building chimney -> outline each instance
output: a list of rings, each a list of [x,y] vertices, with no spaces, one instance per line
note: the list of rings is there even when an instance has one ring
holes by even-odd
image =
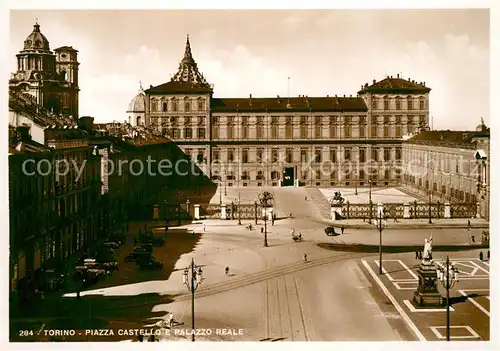
[[[397,75],[398,80],[400,77],[399,72]]]
[[[375,78],[374,80],[373,78],[373,84],[377,83],[376,82]]]

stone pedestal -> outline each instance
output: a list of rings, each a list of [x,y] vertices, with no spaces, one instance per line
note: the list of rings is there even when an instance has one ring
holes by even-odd
[[[278,180],[278,186],[281,187],[282,187],[282,180]]]
[[[199,204],[195,204],[194,207],[194,220],[199,220],[200,218],[200,206]]]
[[[158,219],[159,217],[159,205],[154,205],[153,208],[153,219]]]
[[[299,187],[300,186],[300,182],[299,179],[295,179],[294,182],[294,187]]]
[[[419,279],[419,284],[417,290],[413,294],[413,304],[417,307],[438,307],[442,306],[443,299],[437,288],[437,274],[436,267],[432,263],[432,261],[427,261],[421,263],[417,271]]]
[[[447,218],[451,218],[451,204],[448,202],[447,202],[443,205],[445,206],[444,209],[444,216],[445,220]]]
[[[226,204],[222,204],[221,207],[221,218],[222,220],[226,220],[227,218]]]
[[[479,201],[476,206],[476,218],[481,218],[481,207]]]
[[[404,208],[403,218],[405,219],[409,219],[411,218],[410,213],[410,205],[409,203],[405,203],[403,204]]]
[[[334,220],[341,219],[343,214],[343,209],[341,204],[332,204],[330,214],[331,220]]]

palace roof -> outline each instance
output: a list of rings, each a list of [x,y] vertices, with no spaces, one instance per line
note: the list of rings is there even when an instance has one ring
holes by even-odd
[[[254,98],[250,96],[250,98],[214,98],[211,102],[211,110],[216,113],[227,112],[284,112],[288,111],[293,112],[366,112],[368,109],[363,99],[359,97],[308,97],[304,96],[288,98],[284,97],[268,98]]]
[[[409,78],[407,79],[400,78],[399,73],[396,78],[389,76],[382,80],[378,82],[374,79],[372,85],[365,84],[358,93],[360,95],[368,93],[383,94],[422,94],[429,93],[431,89],[425,86],[425,82],[417,82]]]

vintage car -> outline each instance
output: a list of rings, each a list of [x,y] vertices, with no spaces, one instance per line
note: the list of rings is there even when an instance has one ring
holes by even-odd
[[[335,231],[335,227],[331,225],[330,225],[326,227],[325,230],[326,235],[331,236],[336,236],[340,234],[336,232]]]
[[[140,269],[162,269],[163,267],[163,263],[161,262],[156,261],[152,256],[147,257],[149,258],[142,258],[136,261],[139,265]]]

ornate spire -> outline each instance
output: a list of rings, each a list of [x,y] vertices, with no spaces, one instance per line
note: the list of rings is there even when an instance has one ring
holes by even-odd
[[[139,88],[139,93],[140,93],[144,92],[143,85],[142,87],[142,82],[140,79],[139,83],[140,87]]]
[[[188,33],[187,37],[185,51],[184,56],[179,65],[178,72],[173,76],[172,81],[182,82],[189,83],[201,84],[208,87],[209,85],[203,76],[199,71],[196,63],[192,55],[190,43]]]

